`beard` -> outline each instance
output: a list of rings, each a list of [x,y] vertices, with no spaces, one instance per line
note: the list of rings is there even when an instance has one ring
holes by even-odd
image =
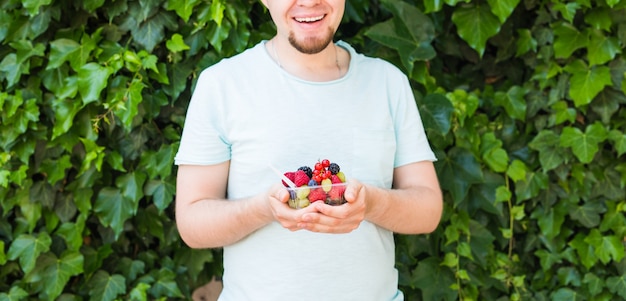
[[[326,48],[333,40],[334,32],[331,28],[328,28],[328,31],[326,35],[320,38],[314,37],[307,37],[302,40],[298,40],[293,32],[290,32],[288,39],[291,45],[296,49],[302,53],[307,54],[315,54],[320,52]]]

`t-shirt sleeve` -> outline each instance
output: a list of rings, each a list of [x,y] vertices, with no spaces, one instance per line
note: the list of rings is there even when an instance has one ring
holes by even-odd
[[[422,161],[436,161],[436,157],[431,149],[415,99],[408,80],[405,75],[398,70],[394,75],[397,89],[393,91],[396,101],[392,102],[393,106],[392,111],[394,115],[395,125],[394,123],[397,145],[394,167],[397,167],[411,163]]]
[[[219,87],[217,80],[211,74],[209,68],[200,74],[189,105],[185,120],[179,149],[175,157],[175,165],[181,165],[185,164],[192,165],[208,165],[215,164],[230,160],[230,144],[227,139],[224,123],[227,114],[224,103],[220,98]]]

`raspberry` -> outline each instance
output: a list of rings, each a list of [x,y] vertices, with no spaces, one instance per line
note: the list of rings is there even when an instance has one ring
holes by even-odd
[[[295,178],[295,172],[285,172],[284,174],[287,178],[293,182]],[[289,185],[284,181],[282,181],[282,182],[285,187],[289,187]]]
[[[333,203],[339,204],[343,203],[344,198],[343,196],[346,188],[345,185],[337,185],[332,187],[332,189],[328,192],[329,200],[334,201]],[[341,201],[342,202],[337,202],[337,201]]]
[[[330,170],[331,174],[336,175],[340,170],[340,166],[336,163],[330,163],[329,167],[328,165],[328,170]]]
[[[298,187],[305,185],[307,185],[310,179],[304,171],[300,170],[299,170],[295,172],[294,179],[293,181],[296,185]]]
[[[333,174],[334,175],[331,175],[330,179],[333,184],[342,183],[343,183],[339,177],[337,175]]]
[[[300,170],[301,170],[305,172],[309,178],[312,178],[313,174],[313,172],[311,168],[307,166],[303,166],[297,169]]]
[[[320,188],[316,188],[311,190],[308,196],[309,201],[312,203],[318,201],[325,201],[326,199],[326,193]]]

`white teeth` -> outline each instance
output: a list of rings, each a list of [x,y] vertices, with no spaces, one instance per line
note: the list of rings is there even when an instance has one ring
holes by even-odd
[[[321,20],[323,18],[323,14],[322,16],[314,17],[298,18],[296,18],[294,19],[298,22],[313,22]]]

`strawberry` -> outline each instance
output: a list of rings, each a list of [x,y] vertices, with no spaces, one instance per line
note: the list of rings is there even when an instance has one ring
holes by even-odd
[[[310,179],[306,173],[306,172],[302,170],[299,170],[295,172],[294,179],[293,181],[296,185],[298,187],[305,185],[307,185]]]
[[[287,178],[293,182],[295,178],[295,172],[285,172],[284,174]],[[285,187],[289,187],[289,185],[284,181],[282,181],[282,182]]]
[[[326,199],[326,193],[320,188],[316,188],[311,190],[308,196],[309,201],[312,203],[318,201],[325,201]]]

